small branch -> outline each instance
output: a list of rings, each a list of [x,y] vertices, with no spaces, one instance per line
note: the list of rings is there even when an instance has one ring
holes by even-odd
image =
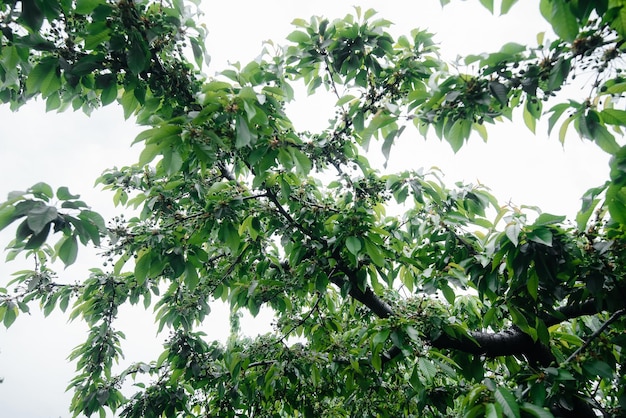
[[[586,340],[581,347],[580,347],[565,360],[563,364],[564,365],[570,362],[575,358],[583,351],[601,334],[607,329],[609,325],[619,319],[622,315],[626,314],[626,308],[622,308],[611,315],[612,316]]]
[[[321,299],[321,296],[319,292],[317,292],[317,298],[315,303],[311,310],[300,320],[291,329],[285,333],[283,335],[280,339],[280,341],[284,341],[294,330],[303,324],[304,324],[304,322],[310,318],[313,313],[318,310],[318,306]]]

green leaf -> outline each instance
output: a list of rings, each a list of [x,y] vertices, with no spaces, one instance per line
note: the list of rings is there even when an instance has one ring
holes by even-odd
[[[304,176],[308,175],[312,168],[312,162],[304,153],[299,150],[294,148],[290,148],[292,154],[294,158],[293,160],[298,173]]]
[[[197,270],[193,264],[188,262],[185,267],[185,273],[184,280],[185,284],[190,290],[194,290],[199,282],[199,278]]]
[[[550,134],[555,125],[558,120],[567,109],[570,109],[570,105],[567,103],[562,103],[554,106],[547,112],[551,114],[548,120],[548,134]]]
[[[573,12],[569,1],[561,0],[551,0],[552,7],[551,14],[548,20],[551,24],[556,34],[567,42],[573,42],[578,34],[579,30],[577,19]]]
[[[152,256],[150,251],[142,251],[139,255],[135,263],[134,274],[135,279],[139,287],[143,285],[148,275],[152,261]]]
[[[146,144],[155,144],[159,145],[164,144],[168,144],[179,138],[182,132],[182,128],[180,126],[171,124],[160,124],[162,125],[143,131],[136,136],[132,143],[133,144],[145,141]]]
[[[493,14],[494,12],[494,0],[480,0],[480,3],[488,10]]]
[[[362,248],[361,240],[357,237],[353,236],[350,236],[346,238],[346,247],[350,253],[354,254],[356,256],[358,255]]]
[[[164,169],[167,174],[171,176],[179,172],[183,164],[183,160],[180,154],[176,150],[169,148],[167,152],[163,152],[163,157],[162,164]]]
[[[538,292],[539,284],[538,275],[536,274],[530,274],[526,282],[526,286],[528,291],[532,298],[536,301],[538,296]]]
[[[73,200],[77,199],[81,196],[79,195],[72,195],[69,191],[68,187],[63,186],[58,188],[56,194],[58,199],[61,200]]]
[[[14,221],[15,221],[16,217],[14,217],[14,214],[16,210],[15,206],[6,206],[4,207],[0,207],[0,231],[10,224]]]
[[[238,252],[240,241],[240,237],[237,230],[232,223],[224,221],[220,226],[218,233],[218,238],[227,245],[231,252],[236,254]]]
[[[380,331],[375,334],[373,340],[373,345],[375,346],[383,344],[389,337],[390,333],[390,329],[387,328]]]
[[[447,141],[451,146],[455,153],[459,151],[468,137],[471,130],[471,121],[460,119],[455,122],[447,133],[445,137]]]
[[[626,37],[626,8],[623,1],[619,2],[614,2],[620,5],[617,8],[617,12],[613,20],[609,24],[619,35],[622,38]]]
[[[61,86],[61,84],[58,59],[42,59],[30,72],[26,81],[26,85],[27,91],[31,94],[41,93],[44,98],[48,97],[53,92],[57,91]]]
[[[455,297],[455,293],[453,289],[446,283],[445,283],[440,286],[440,290],[441,290],[447,302],[451,304],[452,306],[454,303]]]
[[[46,240],[48,236],[50,229],[50,224],[46,224],[42,231],[36,234],[32,234],[32,235],[27,242],[24,247],[26,249],[36,249],[40,247]]]
[[[508,87],[501,83],[497,81],[491,81],[488,85],[490,93],[495,97],[502,106],[507,106],[508,102],[508,91],[509,91]]]
[[[515,3],[517,3],[518,0],[504,0],[502,1],[501,10],[501,15],[507,14]]]
[[[539,226],[556,225],[561,223],[565,221],[566,216],[553,215],[548,213],[541,213],[538,217],[533,224],[533,226]]]
[[[501,418],[501,412],[499,415],[496,406],[496,404],[491,403],[487,403],[485,406],[485,418]]]
[[[6,305],[6,309],[4,313],[3,322],[4,326],[8,329],[15,321],[17,317],[18,313],[18,306],[10,302],[6,302],[5,307]]]
[[[551,247],[552,245],[553,235],[551,231],[547,228],[543,227],[539,227],[532,230],[527,233],[527,238],[532,241]]]
[[[245,119],[242,115],[237,115],[236,124],[236,136],[235,147],[240,148],[251,145],[253,142],[253,135],[251,132]]]
[[[365,250],[367,254],[375,265],[379,267],[384,267],[385,259],[382,253],[382,250],[368,238],[363,238],[365,246]]]
[[[516,221],[512,221],[507,224],[505,228],[505,233],[506,235],[513,244],[515,246],[517,246],[519,242],[519,235],[521,231],[521,227],[519,223]]]
[[[616,154],[619,151],[621,147],[615,139],[614,135],[609,132],[607,128],[603,125],[598,125],[595,130],[595,135],[593,139],[600,148],[604,151],[612,155]]]
[[[53,190],[49,185],[43,182],[39,182],[28,189],[28,192],[32,193],[36,197],[46,201],[54,197]]]
[[[612,125],[626,126],[626,110],[623,110],[607,108],[599,112],[600,117],[604,123]]]
[[[56,208],[51,206],[36,206],[28,212],[27,219],[28,226],[32,230],[34,234],[38,234],[51,222],[57,218],[58,212]]]
[[[41,28],[43,21],[44,15],[41,9],[38,1],[34,0],[22,0],[22,12],[20,18],[31,29],[36,32]]]
[[[539,103],[533,103],[532,100],[527,100],[523,110],[523,119],[526,125],[531,132],[535,133],[536,126],[536,122],[538,118],[536,110],[535,110]]]
[[[101,102],[103,106],[105,106],[112,103],[117,99],[118,91],[118,87],[116,83],[111,83],[111,84],[102,89],[102,91],[100,97]]]
[[[101,0],[78,0],[76,1],[75,12],[78,14],[85,15],[89,14],[99,5],[103,3]]]
[[[535,417],[540,418],[554,418],[554,416],[547,410],[539,406],[526,402],[521,405],[520,409],[525,412]]]
[[[65,265],[68,266],[74,263],[77,257],[78,251],[78,245],[76,237],[73,233],[72,235],[67,237],[62,243],[58,251],[58,255]]]
[[[138,30],[133,30],[129,37],[130,47],[126,53],[128,67],[133,74],[138,74],[147,69],[150,63],[151,54],[142,36]]]
[[[306,43],[310,41],[311,37],[306,33],[299,30],[297,30],[292,32],[285,38],[288,40],[295,43]]]
[[[592,376],[598,376],[609,380],[613,379],[615,372],[607,363],[598,359],[592,359],[585,362],[582,367],[584,371],[588,374]]]
[[[496,400],[498,404],[502,407],[504,414],[510,418],[520,418],[520,412],[519,407],[515,398],[511,392],[507,389],[503,387],[498,387],[494,394]]]

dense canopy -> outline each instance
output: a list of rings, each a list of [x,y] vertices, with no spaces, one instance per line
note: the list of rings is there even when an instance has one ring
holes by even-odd
[[[120,216],[108,221],[70,190],[40,182],[25,191],[11,193],[0,207],[0,228],[14,227],[15,239],[8,244],[8,260],[26,254],[33,267],[0,284],[0,318],[6,327],[38,303],[47,314],[57,309],[90,327],[83,343],[70,354],[78,369],[69,386],[74,395],[70,409],[75,416],[114,413],[124,417],[264,416],[585,417],[626,415],[625,355],[626,335],[626,148],[621,134],[626,122],[622,52],[626,33],[626,2],[619,0],[541,0],[537,5],[556,35],[538,35],[539,46],[504,43],[499,51],[463,57],[464,70],[441,59],[432,34],[419,29],[395,39],[388,31],[391,22],[362,8],[341,19],[318,17],[297,20],[285,43],[269,42],[257,60],[205,77],[200,70],[208,56],[195,2],[182,0],[0,0],[0,101],[17,110],[35,96],[44,99],[48,110],[80,109],[88,113],[116,102],[145,129],[133,140],[143,148],[136,164],[108,170],[97,180],[120,208]],[[399,136],[407,129],[425,135],[432,131],[457,151],[477,134],[487,140],[489,126],[511,118],[533,130],[543,117],[562,142],[571,129],[612,156],[610,178],[585,194],[576,220],[500,202],[481,184],[444,185],[436,171],[415,170],[382,174],[367,161],[368,150],[389,157]],[[152,309],[160,332],[170,333],[160,357],[126,365],[120,345],[125,335],[115,327],[120,308],[129,303]],[[335,113],[325,130],[300,132],[284,110],[301,86],[311,94],[326,90],[336,97]],[[69,266],[79,258],[81,245],[97,247],[105,259],[76,284],[52,270],[56,261]],[[231,337],[223,344],[197,330],[211,318],[211,304],[221,300],[231,307]],[[274,312],[273,332],[252,339],[238,332],[241,311],[256,315],[264,307]],[[515,13],[514,0],[479,0],[491,12]],[[582,89],[568,89],[582,73],[589,80]]]

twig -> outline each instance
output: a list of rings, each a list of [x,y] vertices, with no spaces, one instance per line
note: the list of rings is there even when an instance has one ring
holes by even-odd
[[[580,354],[584,350],[590,345],[592,341],[598,337],[602,332],[607,329],[609,325],[617,320],[622,315],[626,314],[626,308],[622,308],[612,314],[610,318],[599,328],[584,342],[582,346],[569,356],[561,365],[564,365],[570,362]]]

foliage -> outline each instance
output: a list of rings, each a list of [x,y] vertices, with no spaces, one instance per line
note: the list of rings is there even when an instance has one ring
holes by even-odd
[[[35,302],[48,314],[57,308],[85,321],[90,332],[70,356],[77,366],[71,410],[75,415],[117,411],[122,417],[191,416],[435,416],[493,417],[624,416],[626,409],[624,362],[626,295],[626,150],[619,141],[626,118],[622,96],[626,82],[621,74],[626,15],[622,0],[541,0],[538,6],[558,37],[551,42],[540,35],[538,47],[506,43],[499,51],[464,58],[478,70],[470,75],[451,69],[439,56],[431,34],[417,30],[395,39],[386,31],[391,23],[366,10],[332,21],[319,17],[297,21],[285,47],[271,44],[259,60],[230,68],[207,80],[201,76],[204,28],[196,25],[190,5],[182,1],[24,0],[1,2],[0,100],[17,109],[33,97],[44,97],[48,110],[93,109],[115,102],[147,128],[134,139],[144,147],[136,165],[107,171],[98,180],[121,208],[136,209],[136,216],[106,221],[67,189],[40,183],[23,192],[14,192],[0,207],[0,228],[19,223],[7,257],[25,254],[34,260],[34,269],[20,272],[0,292],[0,317],[7,328]],[[488,125],[519,114],[531,130],[546,113],[550,131],[558,126],[561,142],[569,126],[613,156],[610,180],[586,193],[574,227],[559,216],[502,205],[481,185],[444,186],[435,172],[413,171],[382,175],[371,167],[363,151],[376,139],[387,158],[397,137],[412,123],[423,135],[431,129],[458,151],[475,131],[486,139]],[[120,306],[140,303],[154,308],[159,330],[171,332],[160,357],[114,372],[124,334],[114,328]],[[298,131],[284,110],[299,82],[312,94],[324,88],[336,96],[336,116],[326,129],[314,133]],[[77,260],[80,245],[93,245],[105,252],[106,266],[92,269],[89,278],[75,285],[57,281],[50,263],[58,259],[67,266]],[[233,312],[231,338],[223,345],[197,331],[216,299],[229,303]],[[253,339],[238,334],[237,313],[246,310],[255,315],[264,307],[275,311],[275,332]],[[593,74],[583,98],[569,98],[566,86],[582,71]],[[136,393],[122,393],[122,383],[148,375],[149,384],[136,383]],[[503,0],[500,11],[508,12],[516,1]],[[402,216],[386,216],[390,207],[403,209]],[[494,0],[479,1],[493,13]],[[186,60],[188,46],[196,65]]]

